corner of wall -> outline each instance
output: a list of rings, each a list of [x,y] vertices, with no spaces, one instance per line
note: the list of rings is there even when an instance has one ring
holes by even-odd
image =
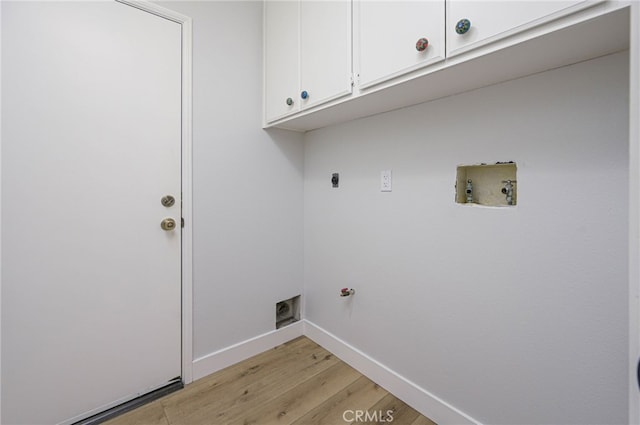
[[[474,424],[480,424],[480,422],[402,376],[387,367],[351,345],[313,323],[305,319],[303,325],[304,335],[323,347],[397,397],[421,413],[437,423]]]
[[[300,321],[283,328],[269,332],[198,358],[193,361],[193,381],[199,379],[256,355],[303,335],[303,323]]]

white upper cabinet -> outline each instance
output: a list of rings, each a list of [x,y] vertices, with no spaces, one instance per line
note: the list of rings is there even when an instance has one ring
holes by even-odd
[[[631,0],[362,0],[264,0],[264,127],[272,126],[303,131],[435,99],[626,49],[629,44],[627,11]]]
[[[264,94],[265,122],[270,123],[300,111],[351,93],[352,89],[351,8],[351,0],[265,0],[264,5],[264,22],[265,48],[264,61],[265,83]]]
[[[356,79],[360,88],[365,88],[442,60],[445,56],[445,0],[380,1],[364,0],[355,0],[354,5],[354,26]]]
[[[295,1],[265,1],[264,6],[265,19],[264,24],[264,46],[265,50],[264,59],[265,86],[264,93],[264,104],[266,120],[270,122],[300,110],[299,93],[299,68],[298,64],[299,44],[299,31],[298,27],[299,13],[299,3]]]
[[[302,108],[310,107],[352,93],[352,63],[351,33],[352,29],[351,0],[334,0],[330,1],[308,0],[301,0],[300,7],[300,89],[299,98],[302,102]],[[307,93],[306,100],[302,93]]]
[[[447,0],[447,58],[516,33],[595,4],[600,1],[539,1],[475,1]]]

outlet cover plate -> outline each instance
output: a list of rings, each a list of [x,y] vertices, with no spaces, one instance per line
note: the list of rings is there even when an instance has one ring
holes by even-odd
[[[382,171],[381,172],[381,183],[380,190],[383,192],[391,192],[392,190],[392,171],[390,170],[384,170]]]

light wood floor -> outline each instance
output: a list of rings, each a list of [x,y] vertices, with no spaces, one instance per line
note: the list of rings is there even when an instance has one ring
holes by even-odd
[[[219,425],[227,424],[248,425],[288,424],[303,425],[379,424],[410,425],[436,425],[413,409],[306,337],[301,337],[187,385],[184,389],[107,422],[108,425]],[[390,412],[390,417],[378,417],[378,421],[353,421],[355,413],[347,412],[346,421],[343,417],[344,411],[367,411],[370,415]]]

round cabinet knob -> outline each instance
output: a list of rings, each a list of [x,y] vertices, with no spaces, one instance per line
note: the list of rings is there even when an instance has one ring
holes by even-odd
[[[301,97],[302,99],[306,99],[310,96],[309,95],[307,91],[302,91],[301,93]]]
[[[457,23],[455,27],[455,30],[457,34],[464,34],[468,32],[471,26],[471,22],[467,19],[462,19],[457,22]]]
[[[289,106],[293,105],[294,102],[292,98],[291,99],[290,97],[286,99],[286,104]]]
[[[417,51],[421,52],[427,49],[429,42],[427,38],[421,38],[416,42],[416,46],[415,46]]]

